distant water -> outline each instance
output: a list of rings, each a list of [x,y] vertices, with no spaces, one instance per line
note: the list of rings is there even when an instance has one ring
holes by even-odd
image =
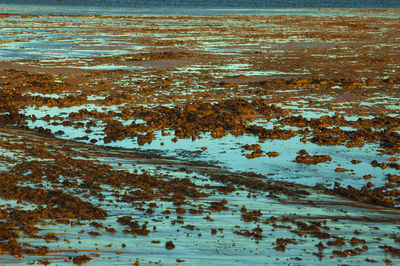
[[[294,13],[298,9],[333,8],[350,8],[361,9],[372,8],[376,9],[395,8],[400,8],[400,0],[0,0],[1,12],[45,13],[74,13],[87,14],[102,13],[115,14],[174,15],[180,14],[184,15],[201,14],[227,14],[231,13],[244,14],[267,14],[274,10],[283,9],[294,9]]]
[[[160,7],[177,7],[182,8],[186,7],[191,8],[197,7],[214,8],[400,8],[400,0],[0,0],[0,4],[18,4],[41,5],[56,5],[79,6],[109,6],[135,8]]]

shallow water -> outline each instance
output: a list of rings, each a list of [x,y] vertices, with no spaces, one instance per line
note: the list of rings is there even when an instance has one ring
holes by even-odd
[[[23,5],[38,5],[41,7],[35,12],[46,13],[78,13],[89,14],[99,12],[111,14],[150,14],[171,15],[184,14],[188,15],[203,14],[230,14],[234,13],[245,14],[277,14],[281,13],[283,9],[286,14],[304,14],[304,11],[297,9],[322,8],[400,8],[400,3],[396,0],[375,1],[373,0],[353,0],[349,1],[341,0],[310,0],[306,1],[298,0],[254,0],[250,1],[238,0],[230,1],[226,0],[212,1],[208,1],[186,0],[182,1],[170,0],[166,1],[156,0],[145,1],[133,0],[97,0],[88,2],[84,2],[75,0],[63,0],[59,1],[51,0],[47,1],[25,0],[15,0],[11,2],[5,0],[1,0],[0,4],[12,4],[12,6]],[[55,6],[62,6],[62,10],[55,8]],[[79,7],[79,12],[76,7]]]
[[[81,225],[62,225],[50,223],[39,225],[43,234],[56,233],[60,241],[49,240],[47,244],[52,251],[45,257],[55,263],[72,264],[68,257],[74,257],[82,252],[89,255],[92,259],[89,264],[107,265],[111,262],[126,264],[139,260],[141,264],[174,264],[178,262],[198,264],[207,261],[227,265],[248,263],[249,261],[255,264],[286,263],[295,261],[308,264],[317,261],[314,253],[319,251],[316,247],[320,239],[309,236],[304,237],[296,235],[295,223],[279,219],[283,217],[293,217],[295,221],[308,223],[324,221],[324,231],[340,236],[344,236],[348,242],[356,230],[362,233],[357,237],[365,240],[370,248],[363,254],[348,258],[343,258],[329,255],[338,247],[328,247],[323,252],[321,263],[364,263],[366,258],[382,261],[381,251],[376,245],[391,245],[393,241],[385,236],[395,233],[398,228],[390,219],[399,219],[398,211],[382,208],[375,208],[339,198],[310,191],[310,195],[297,198],[281,198],[275,199],[262,192],[252,192],[252,197],[247,190],[239,190],[231,193],[211,195],[205,199],[190,201],[193,206],[201,206],[205,208],[213,201],[219,201],[223,198],[228,201],[227,210],[209,213],[213,221],[204,220],[207,213],[193,215],[172,213],[168,217],[160,212],[167,209],[172,210],[176,208],[171,202],[151,201],[146,204],[154,203],[160,206],[151,214],[144,214],[129,203],[120,202],[114,197],[116,189],[108,186],[103,186],[104,200],[100,202],[94,197],[86,197],[87,201],[100,205],[109,212],[108,219],[100,221],[104,227],[97,229],[85,222]],[[166,174],[173,178],[188,177],[199,185],[219,185],[219,183],[210,181],[207,176],[201,173],[202,167],[196,168],[176,160],[160,160],[137,158],[129,158],[130,150],[111,150],[107,152],[101,152],[102,156],[94,158],[101,163],[110,164],[117,169],[131,171],[135,169]],[[151,232],[149,236],[128,236],[121,231],[125,228],[116,222],[117,217],[130,215],[142,223],[147,221]],[[241,206],[246,206],[248,211],[262,210],[261,221],[266,221],[272,217],[278,218],[275,222],[256,223],[243,221],[240,217]],[[24,256],[21,260],[3,254],[0,262],[24,265],[28,262],[34,262],[44,257]],[[274,250],[276,238],[289,238],[294,240],[296,244],[289,244],[285,252]],[[237,232],[255,229],[256,225],[262,230],[260,239],[238,236]],[[12,207],[18,206],[25,209],[35,207],[23,202],[5,201],[0,203]],[[74,146],[76,151],[95,154],[94,146]],[[26,237],[22,240],[32,244],[42,244],[42,240]],[[164,249],[165,241],[173,241],[175,248],[171,250]],[[106,232],[105,227],[118,229],[115,233]],[[87,232],[98,232],[100,236],[91,236]],[[395,264],[399,259],[388,256]],[[211,234],[211,228],[217,229],[215,234]],[[191,169],[190,175],[185,169]],[[35,136],[36,141],[42,137]]]

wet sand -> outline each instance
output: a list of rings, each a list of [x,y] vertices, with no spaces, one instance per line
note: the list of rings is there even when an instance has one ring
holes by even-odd
[[[310,10],[310,15],[198,16],[94,16],[0,14],[0,174],[1,182],[0,263],[65,264],[81,263],[162,264],[190,263],[247,264],[308,264],[317,262],[331,264],[399,264],[400,177],[399,90],[400,47],[399,12],[395,10],[325,10],[320,17]]]

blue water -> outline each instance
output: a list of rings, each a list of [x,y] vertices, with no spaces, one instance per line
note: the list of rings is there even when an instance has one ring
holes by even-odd
[[[193,8],[227,8],[242,9],[273,8],[400,8],[400,0],[0,0],[0,4],[18,4],[41,5],[78,6],[111,6],[115,7],[142,8],[156,7]]]
[[[315,10],[321,8],[384,9],[400,9],[400,0],[0,0],[0,13],[52,14],[117,15],[210,15],[233,14],[257,14],[316,15],[324,15],[323,12]]]

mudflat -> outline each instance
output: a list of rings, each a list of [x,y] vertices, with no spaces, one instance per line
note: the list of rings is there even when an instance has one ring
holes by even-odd
[[[174,264],[179,263],[202,264],[308,264],[318,262],[330,264],[400,263],[400,161],[400,75],[400,10],[348,10],[315,10],[308,15],[137,16],[0,14],[0,263],[27,264]]]

